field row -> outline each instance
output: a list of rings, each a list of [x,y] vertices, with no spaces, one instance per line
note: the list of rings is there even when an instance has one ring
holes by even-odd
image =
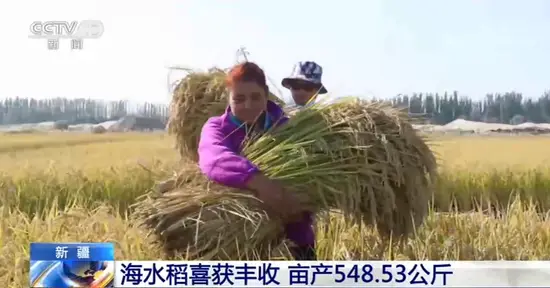
[[[408,241],[402,244],[393,243],[383,239],[370,227],[349,226],[340,215],[332,215],[331,219],[319,218],[316,236],[318,259],[323,260],[513,260],[550,260],[550,219],[536,212],[533,207],[524,207],[520,201],[514,201],[505,215],[501,217],[491,217],[479,212],[465,213],[430,213],[424,223]],[[138,227],[125,215],[105,204],[93,209],[85,209],[75,204],[60,210],[53,206],[40,217],[34,217],[6,207],[0,207],[1,218],[0,223],[0,286],[16,288],[28,287],[29,248],[30,242],[115,242],[117,259],[153,260],[170,259],[148,233]],[[273,259],[290,259],[288,251],[282,247],[273,252]],[[174,259],[186,259],[183,255]],[[243,255],[240,259],[251,259]]]
[[[158,181],[171,175],[178,166],[178,157],[172,146],[172,139],[163,135],[145,134],[132,134],[78,135],[67,133],[56,135],[0,135],[0,287],[27,287],[29,243],[36,241],[54,242],[103,241],[116,242],[117,259],[163,259],[167,257],[148,234],[129,219],[132,212],[129,206]],[[550,205],[550,138],[540,137],[464,137],[438,139],[432,144],[440,159],[441,168],[436,190],[432,200],[432,210],[425,222],[403,246],[381,239],[371,227],[349,226],[340,215],[330,215],[331,219],[319,218],[317,228],[317,247],[319,259],[498,260],[550,259],[550,219],[547,215]],[[289,257],[285,251],[274,251],[274,257]]]
[[[107,204],[118,209],[123,214],[127,213],[128,208],[138,196],[142,195],[155,184],[158,180],[167,178],[173,172],[168,168],[159,165],[150,167],[140,166],[130,169],[110,169],[90,175],[80,171],[70,172],[60,175],[51,174],[52,170],[41,174],[35,173],[26,177],[12,178],[6,175],[0,177],[0,195],[5,194],[2,198],[5,206],[17,209],[30,215],[39,215],[46,212],[54,206],[62,210],[76,202],[83,208],[94,209],[99,205]],[[496,210],[505,211],[512,201],[517,197],[524,203],[531,205],[539,212],[550,211],[550,169],[544,170],[534,169],[520,172],[512,170],[495,170],[481,173],[442,171],[439,179],[436,183],[436,189],[432,201],[432,210],[439,212],[462,212]]]
[[[7,195],[3,204],[30,214],[39,214],[53,205],[61,209],[73,202],[91,210],[100,203],[106,203],[126,213],[126,208],[157,181],[169,177],[178,166],[178,157],[173,148],[172,139],[162,134],[112,134],[100,135],[61,133],[54,135],[40,134],[0,136],[4,140],[0,146],[0,193]],[[517,195],[523,203],[531,202],[538,211],[543,212],[550,210],[550,151],[550,137],[503,137],[464,137],[435,139],[431,144],[440,161],[440,174],[432,200],[433,210],[441,212],[497,209],[502,212]]]
[[[27,173],[29,169],[39,170],[44,168],[42,158],[46,158],[55,165],[56,171],[71,170],[88,170],[92,168],[98,169],[125,164],[145,158],[154,158],[163,162],[175,162],[178,157],[173,148],[174,139],[163,134],[137,133],[113,133],[100,135],[79,133],[36,133],[38,134],[12,135],[0,134],[0,172],[7,171],[13,174],[13,170],[6,168],[7,161],[1,160],[10,160],[32,164],[25,167]],[[440,161],[442,167],[454,170],[483,171],[490,169],[532,169],[542,166],[548,167],[550,162],[550,137],[542,136],[492,136],[488,137],[474,136],[455,137],[433,136],[430,140],[430,144]],[[76,155],[80,158],[75,162]]]

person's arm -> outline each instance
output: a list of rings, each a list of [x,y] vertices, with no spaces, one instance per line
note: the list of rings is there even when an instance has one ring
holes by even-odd
[[[199,166],[202,172],[210,179],[225,186],[242,189],[250,188],[256,191],[262,184],[261,177],[256,177],[261,174],[256,166],[243,156],[236,153],[229,148],[229,143],[221,129],[221,124],[219,119],[211,118],[205,124],[202,129],[198,147],[199,161]],[[251,187],[248,186],[249,180],[253,180]]]
[[[211,118],[202,128],[198,151],[199,157],[199,165],[202,172],[211,180],[226,186],[241,189],[252,190],[253,194],[266,204],[270,211],[279,215],[282,219],[286,219],[290,215],[296,215],[300,210],[296,201],[289,200],[289,195],[285,195],[283,186],[278,181],[273,181],[261,173],[256,166],[247,159],[231,150],[225,136],[220,128],[219,119]]]

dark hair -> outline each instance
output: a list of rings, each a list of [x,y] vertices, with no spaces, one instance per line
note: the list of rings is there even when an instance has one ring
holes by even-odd
[[[253,82],[264,88],[268,91],[268,87],[266,83],[266,77],[264,71],[256,64],[252,62],[243,62],[245,63],[238,64],[233,67],[232,68],[227,75],[226,80],[226,86],[229,88],[233,87],[235,82]]]

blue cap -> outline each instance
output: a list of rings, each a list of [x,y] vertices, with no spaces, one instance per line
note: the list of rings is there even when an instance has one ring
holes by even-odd
[[[292,82],[296,80],[299,80],[321,85],[321,88],[318,94],[324,94],[328,92],[322,83],[322,76],[323,70],[321,66],[316,63],[312,61],[304,61],[302,62],[298,62],[294,67],[291,76],[287,77],[282,80],[282,86],[288,89],[290,89]]]

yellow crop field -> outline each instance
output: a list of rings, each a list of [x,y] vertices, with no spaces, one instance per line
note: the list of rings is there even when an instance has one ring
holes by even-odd
[[[29,243],[36,241],[71,242],[80,241],[107,241],[116,243],[116,258],[121,259],[160,259],[164,257],[161,249],[154,244],[144,231],[128,220],[131,213],[130,205],[157,181],[167,177],[178,166],[178,156],[173,147],[173,139],[163,134],[51,134],[0,135],[0,287],[28,287]],[[441,174],[432,203],[432,211],[424,224],[406,244],[399,245],[382,241],[372,229],[346,225],[337,214],[330,220],[319,218],[317,240],[319,259],[498,260],[550,259],[550,220],[546,214],[550,207],[550,137],[497,137],[465,136],[434,138],[431,145],[440,158]]]

